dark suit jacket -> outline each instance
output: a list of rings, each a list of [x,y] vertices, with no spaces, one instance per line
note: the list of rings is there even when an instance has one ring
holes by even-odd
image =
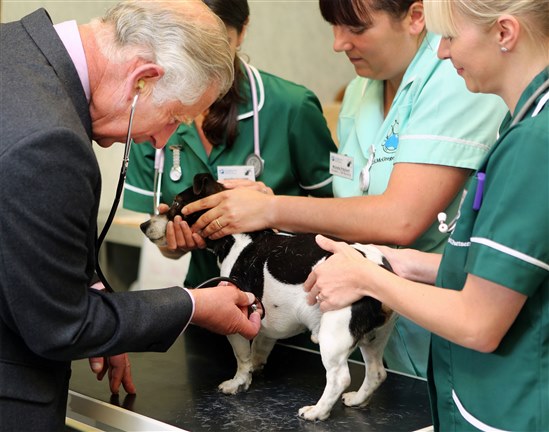
[[[91,123],[85,94],[75,69],[46,12],[42,8],[19,21],[1,25],[0,36],[0,353],[0,430],[59,430],[63,429],[71,359],[136,351],[166,351],[190,319],[192,304],[189,294],[179,287],[143,292],[104,294],[88,288],[95,266],[96,222],[101,184],[100,171],[91,145]]]

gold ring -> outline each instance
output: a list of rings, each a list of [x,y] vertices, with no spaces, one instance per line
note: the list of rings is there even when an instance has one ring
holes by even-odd
[[[219,230],[220,230],[224,227],[220,224],[219,219],[215,219],[215,221],[214,221],[216,224]]]

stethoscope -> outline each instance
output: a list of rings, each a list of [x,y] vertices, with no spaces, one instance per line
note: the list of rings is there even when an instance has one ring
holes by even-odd
[[[138,91],[134,97],[130,109],[130,113],[127,133],[121,169],[115,197],[112,206],[105,224],[97,240],[96,253],[96,272],[104,286],[106,291],[110,292],[114,291],[108,282],[100,267],[99,258],[99,252],[102,244],[112,223],[121,197],[128,168],[131,145],[131,132],[136,105],[138,100],[140,91]],[[137,85],[139,89],[143,89],[144,82],[140,80]]]
[[[514,117],[509,129],[519,123],[534,104],[536,100],[543,92],[549,88],[549,79],[540,85],[528,99],[520,110]],[[483,198],[486,173],[481,171],[476,173],[477,183],[472,208],[476,211],[480,210]],[[459,209],[456,216],[450,223],[446,224],[447,215],[443,212],[438,214],[439,227],[439,231],[444,233],[453,231],[457,222],[460,217],[460,212]],[[536,117],[549,100],[549,92],[547,92],[540,100],[532,113],[531,117]],[[464,191],[459,207],[460,209],[466,194]]]
[[[258,178],[262,173],[264,169],[264,161],[261,156],[260,148],[259,125],[259,111],[265,100],[258,101],[255,75],[259,76],[258,71],[247,63],[241,60],[247,74],[250,85],[252,98],[252,105],[253,129],[254,151],[245,158],[245,165],[254,167],[255,178]],[[164,166],[164,149],[157,149],[155,155],[155,160],[154,165],[155,169],[153,187],[153,193],[154,211],[157,215],[161,194],[161,183]],[[177,147],[172,147],[173,155],[173,165],[170,170],[170,179],[175,182],[179,181],[182,176],[180,157],[180,149]],[[238,116],[238,120],[250,117],[250,112]]]

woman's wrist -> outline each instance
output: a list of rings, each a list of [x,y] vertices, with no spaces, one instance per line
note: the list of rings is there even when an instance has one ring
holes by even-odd
[[[265,228],[270,229],[277,229],[279,224],[279,214],[281,203],[281,197],[276,195],[267,195],[266,200],[266,204],[264,213],[265,217]]]
[[[403,273],[402,277],[417,282],[425,283],[433,285],[435,282],[440,262],[440,255],[431,253],[424,252],[413,249],[403,249],[398,252],[402,254],[402,261]]]

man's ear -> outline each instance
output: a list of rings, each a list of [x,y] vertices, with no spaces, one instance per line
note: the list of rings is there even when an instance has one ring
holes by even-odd
[[[426,23],[425,25],[424,7],[422,1],[416,1],[409,7],[408,12],[406,19],[408,19],[409,23],[410,33],[415,36],[421,34],[425,29]]]
[[[138,66],[131,72],[126,83],[125,91],[127,96],[127,99],[130,100],[134,97],[137,91],[147,94],[151,93],[154,85],[164,74],[163,68],[156,64],[152,63],[147,63]]]
[[[496,36],[497,40],[496,41],[499,46],[506,48],[509,52],[514,48],[518,40],[521,28],[520,24],[517,19],[513,16],[509,15],[501,15],[497,20],[494,27],[497,32]]]

